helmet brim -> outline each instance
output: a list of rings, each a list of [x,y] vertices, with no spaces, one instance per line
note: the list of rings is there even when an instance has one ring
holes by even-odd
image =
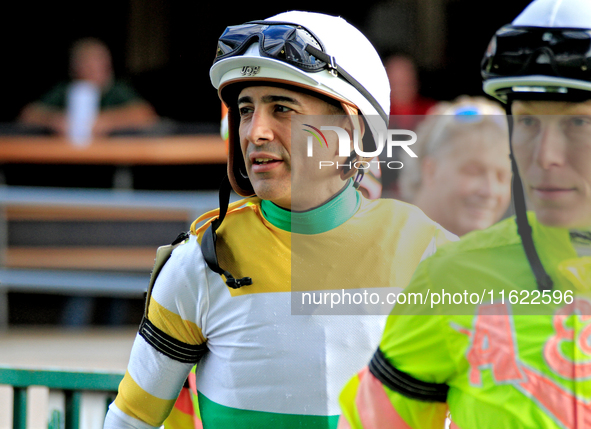
[[[483,84],[483,88],[484,92],[491,96],[496,98],[506,104],[509,95],[513,98],[519,98],[520,95],[525,96],[533,94],[567,94],[570,89],[580,91],[591,91],[591,82],[541,75],[533,75],[531,76],[517,76],[494,78],[486,80]]]

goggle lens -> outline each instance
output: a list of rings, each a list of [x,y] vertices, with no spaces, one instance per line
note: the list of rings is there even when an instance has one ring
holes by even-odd
[[[508,27],[498,32],[495,38],[496,47],[490,62],[488,72],[498,75],[525,75],[542,74],[573,78],[589,76],[588,70],[591,51],[591,32],[587,30],[567,29],[547,29]]]
[[[218,42],[218,47],[214,63],[225,58],[243,53],[250,44],[258,40],[261,54],[265,56],[281,60],[306,70],[312,71],[323,70],[327,64],[317,59],[306,50],[306,45],[311,45],[322,51],[322,46],[314,36],[303,27],[294,25],[266,23],[264,24],[252,23],[226,28]]]

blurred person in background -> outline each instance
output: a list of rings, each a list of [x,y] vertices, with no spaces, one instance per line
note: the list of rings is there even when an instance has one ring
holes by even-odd
[[[420,95],[420,84],[418,71],[414,59],[405,54],[396,53],[387,56],[384,63],[391,89],[390,96],[390,116],[389,129],[396,129],[415,130],[419,123],[430,108],[435,105],[437,101]],[[388,170],[381,171],[382,175],[381,180],[383,187],[382,196],[389,198],[400,199],[400,191],[398,185],[399,170]],[[395,153],[400,154],[400,147],[395,147]],[[381,160],[385,160],[382,155]]]
[[[421,96],[419,92],[420,86],[418,72],[414,60],[410,57],[405,55],[397,54],[388,57],[385,62],[385,66],[391,88],[390,99],[390,116],[403,116],[400,118],[391,118],[391,125],[393,120],[398,128],[413,129],[417,124],[415,122],[421,118],[413,118],[413,116],[425,115],[429,109],[436,104],[435,100]]]
[[[158,116],[151,104],[139,96],[132,87],[114,77],[111,52],[105,43],[98,39],[89,37],[80,39],[74,43],[70,51],[69,64],[70,80],[61,82],[56,85],[39,99],[25,106],[18,119],[21,123],[31,126],[45,128],[60,135],[66,135],[68,131],[68,117],[67,112],[68,98],[74,83],[83,82],[97,93],[97,110],[92,127],[92,135],[96,136],[107,135],[113,132],[128,129],[143,129],[154,125],[158,120]]]
[[[402,199],[418,206],[432,219],[448,230],[460,236],[474,230],[485,229],[500,220],[509,206],[511,193],[510,188],[511,169],[509,156],[507,123],[504,110],[496,103],[481,97],[462,96],[452,102],[442,102],[436,105],[417,129],[417,141],[412,148],[419,157],[406,161],[400,172],[399,183]]]

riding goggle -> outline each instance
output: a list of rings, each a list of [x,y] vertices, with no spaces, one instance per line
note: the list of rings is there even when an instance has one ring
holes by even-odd
[[[491,41],[483,62],[482,72],[485,78],[509,76],[544,75],[583,80],[591,80],[591,30],[561,28],[553,29],[533,27],[523,27],[505,26],[499,30]]]
[[[258,42],[260,55],[287,63],[306,72],[318,72],[328,69],[330,73],[343,79],[359,91],[372,105],[384,120],[388,121],[388,116],[377,101],[361,84],[338,65],[334,57],[327,54],[320,40],[310,31],[302,26],[290,23],[266,21],[253,21],[240,25],[227,27],[219,39],[214,63],[232,57],[242,55],[252,43]]]

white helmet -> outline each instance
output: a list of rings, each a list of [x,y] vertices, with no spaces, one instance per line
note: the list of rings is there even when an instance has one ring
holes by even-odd
[[[504,102],[509,98],[543,97],[568,101],[576,101],[591,97],[591,18],[591,2],[587,0],[536,0],[531,3],[511,24],[501,27],[491,40],[482,63],[483,88],[486,93]]]
[[[374,47],[361,32],[342,18],[311,12],[291,11],[274,16],[262,21],[255,21],[227,28],[219,39],[216,59],[210,70],[210,80],[229,109],[229,152],[228,175],[233,188],[239,194],[244,196],[253,195],[254,191],[246,174],[239,146],[235,100],[231,99],[226,89],[233,84],[251,81],[263,81],[299,87],[337,100],[350,115],[356,108],[363,116],[376,143],[380,135],[385,139],[388,119],[390,88],[388,78],[381,60]]]

